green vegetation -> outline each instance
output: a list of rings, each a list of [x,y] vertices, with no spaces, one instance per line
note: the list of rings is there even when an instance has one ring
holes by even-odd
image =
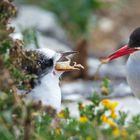
[[[24,139],[43,140],[45,139],[50,140],[55,139],[59,140],[66,139],[91,140],[124,140],[122,139],[133,140],[140,138],[139,132],[140,126],[140,115],[133,117],[130,123],[126,125],[127,114],[121,112],[117,115],[116,110],[117,102],[114,102],[107,99],[101,101],[98,95],[94,95],[91,100],[91,105],[84,105],[81,103],[79,103],[79,108],[80,116],[77,118],[71,117],[67,108],[63,110],[58,114],[54,118],[55,111],[51,108],[46,108],[49,112],[44,115],[44,110],[39,105],[25,105],[22,101],[21,104],[16,104],[13,95],[9,93],[10,94],[1,93],[0,100],[0,110],[1,108],[0,117],[0,131],[1,139],[5,140],[16,139]],[[110,112],[110,114],[106,115],[106,112]]]
[[[91,104],[85,106],[83,103],[79,103],[79,114],[80,114],[78,118],[71,117],[68,109],[67,108],[56,114],[55,110],[50,107],[42,107],[40,103],[36,104],[25,104],[23,97],[17,96],[17,86],[23,89],[28,88],[28,75],[26,76],[23,74],[12,65],[12,57],[14,57],[12,53],[14,51],[20,54],[23,46],[22,41],[13,41],[9,36],[10,33],[13,32],[13,28],[7,28],[8,22],[11,17],[15,15],[16,12],[15,7],[10,0],[2,0],[0,3],[0,75],[1,73],[0,80],[0,139],[5,140],[56,140],[54,139],[60,140],[64,139],[65,140],[69,139],[70,140],[124,140],[122,139],[133,140],[140,139],[140,115],[134,116],[129,123],[126,122],[127,114],[123,112],[119,112],[119,114],[116,113],[117,102],[113,102],[107,99],[103,100],[96,94],[91,98]],[[105,80],[102,85],[107,93],[107,95],[109,91],[108,87],[109,85],[109,81]],[[82,24],[79,28],[81,30],[86,25]],[[25,83],[24,87],[21,81]],[[35,35],[33,40],[36,38]]]
[[[86,34],[87,30],[87,24],[89,19],[95,11],[102,7],[104,3],[98,0],[78,0],[74,1],[66,0],[42,0],[38,1],[34,0],[24,0],[21,2],[35,5],[39,5],[43,8],[47,10],[49,10],[56,14],[60,23],[61,23],[62,27],[64,27],[71,38],[75,41],[81,37],[81,36]]]

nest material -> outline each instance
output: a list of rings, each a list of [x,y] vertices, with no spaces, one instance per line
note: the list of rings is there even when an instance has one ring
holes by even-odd
[[[33,50],[28,50],[30,51],[22,49],[23,43],[21,41],[17,40],[14,45],[10,52],[11,58],[11,60],[15,67],[19,69],[28,74],[32,74],[39,75],[45,72],[46,68],[49,66],[53,65],[53,60],[49,60],[48,62],[48,59],[44,54],[39,51]]]
[[[7,0],[1,0],[0,3],[0,76],[1,74],[0,81],[0,90],[3,91],[8,91],[10,90],[12,85],[13,85],[13,79],[12,79],[8,68],[5,64],[3,55],[4,56],[8,46],[9,48],[13,42],[14,41],[10,38],[9,34],[13,32],[14,28],[8,26],[10,25],[8,25],[11,18],[15,16],[16,12],[16,8],[12,2],[13,1]]]

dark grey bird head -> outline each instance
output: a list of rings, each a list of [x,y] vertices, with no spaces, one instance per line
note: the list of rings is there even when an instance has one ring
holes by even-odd
[[[115,52],[108,56],[102,59],[101,60],[102,63],[107,63],[113,60],[123,56],[126,55],[128,55],[140,50],[140,27],[139,27],[135,29],[130,35],[128,44],[125,45],[121,48]]]
[[[140,49],[140,27],[137,28],[131,33],[128,44],[128,47],[131,48],[139,47]]]

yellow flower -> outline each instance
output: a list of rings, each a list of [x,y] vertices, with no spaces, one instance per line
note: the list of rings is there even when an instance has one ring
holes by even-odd
[[[61,129],[60,128],[56,128],[55,131],[56,134],[59,135],[61,134]]]
[[[116,137],[118,137],[120,134],[120,130],[118,128],[114,128],[116,129],[113,129],[112,134]]]
[[[102,100],[101,102],[103,106],[108,108],[110,106],[111,102],[110,100],[106,99]]]
[[[101,102],[104,107],[108,109],[113,110],[117,107],[118,103],[119,102],[112,101],[108,99],[105,99],[101,101]]]
[[[108,119],[106,115],[103,114],[101,117],[101,121],[105,123],[106,123]]]
[[[102,122],[107,124],[112,127],[117,127],[117,125],[113,120],[109,118],[105,115],[104,114],[101,116],[101,120]]]
[[[111,116],[114,120],[115,119],[117,118],[117,115],[115,111],[113,110],[112,109]]]
[[[111,110],[113,110],[118,106],[118,102],[114,101],[113,101],[110,107]]]
[[[110,126],[114,128],[118,126],[117,125],[113,120],[108,118],[107,122],[106,123],[110,125]]]
[[[122,132],[121,133],[122,137],[127,137],[128,136],[128,132],[124,129],[120,131]]]
[[[60,118],[65,118],[65,113],[63,109],[62,111],[61,111],[56,115]]]
[[[84,123],[88,122],[88,118],[85,116],[80,116],[79,121],[80,123]]]
[[[87,136],[85,140],[93,140],[91,136]]]
[[[112,134],[116,137],[120,136],[125,137],[129,136],[128,135],[128,133],[125,129],[119,130],[117,127],[113,129]]]

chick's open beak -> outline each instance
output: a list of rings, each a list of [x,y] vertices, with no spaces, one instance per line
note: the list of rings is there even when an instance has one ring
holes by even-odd
[[[77,51],[73,51],[69,52],[62,52],[61,55],[60,59],[56,62],[55,69],[55,70],[60,71],[67,71],[80,70],[82,68],[83,70],[84,67],[80,64],[76,64],[76,62],[73,62],[73,65],[71,65],[71,59],[68,57],[71,55],[78,53]]]

